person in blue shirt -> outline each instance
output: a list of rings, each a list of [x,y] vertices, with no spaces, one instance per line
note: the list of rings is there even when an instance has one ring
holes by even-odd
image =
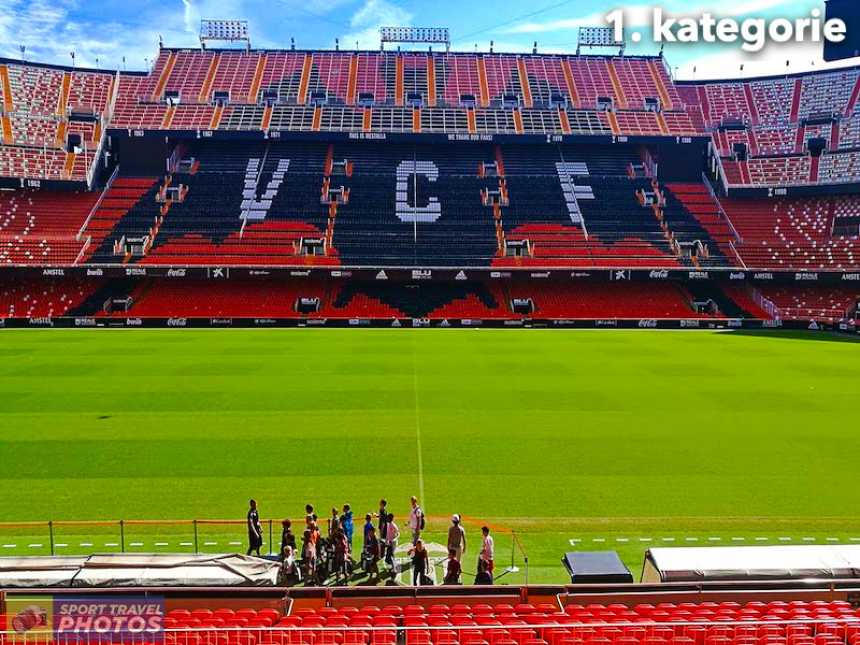
[[[353,519],[353,513],[349,504],[344,504],[342,514],[340,520],[340,525],[345,534],[351,551],[352,550],[354,526]]]

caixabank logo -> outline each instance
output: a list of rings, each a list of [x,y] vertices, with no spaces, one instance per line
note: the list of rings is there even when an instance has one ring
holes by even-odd
[[[85,596],[47,595],[7,596],[7,623],[4,627],[8,643],[29,643],[54,640],[82,644],[108,642],[123,642],[130,640],[156,644],[164,642],[163,633],[165,606],[163,597],[89,595]]]

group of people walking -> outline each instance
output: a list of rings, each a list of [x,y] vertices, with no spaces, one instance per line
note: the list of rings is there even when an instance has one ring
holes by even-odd
[[[399,566],[395,556],[401,537],[401,532],[394,515],[389,511],[387,500],[382,498],[376,513],[366,513],[358,562],[354,560],[354,519],[350,504],[344,504],[340,511],[333,507],[323,536],[320,520],[311,504],[306,505],[304,523],[299,544],[293,531],[293,522],[288,519],[283,520],[280,551],[283,578],[289,581],[322,584],[333,575],[336,584],[345,584],[350,580],[356,563],[373,581],[381,578],[380,562],[387,566],[387,574],[393,578],[397,575]],[[410,501],[407,529],[411,545],[408,552],[411,564],[413,586],[434,584],[430,574],[433,565],[422,536],[426,529],[426,517],[418,499],[413,496]],[[463,569],[462,563],[467,551],[466,532],[459,515],[452,516],[447,538],[447,556],[443,584],[454,585],[462,584]],[[477,562],[476,585],[493,585],[494,559],[494,541],[487,526],[481,528],[482,538]],[[262,528],[256,501],[251,499],[247,516],[249,543],[247,554],[259,556],[263,541]]]

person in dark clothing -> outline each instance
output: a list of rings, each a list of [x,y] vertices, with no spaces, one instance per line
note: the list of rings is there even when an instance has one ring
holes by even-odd
[[[446,571],[443,583],[445,585],[460,585],[461,583],[460,577],[462,572],[461,564],[457,556],[457,550],[453,548],[449,548],[449,557],[446,566]]]
[[[247,516],[247,525],[249,540],[249,547],[246,554],[250,556],[254,551],[259,558],[260,556],[260,549],[263,543],[262,534],[262,529],[257,508],[257,503],[253,498],[249,502],[249,510]]]
[[[285,547],[290,546],[294,554],[296,551],[296,539],[291,530],[291,520],[285,518],[282,523],[282,532],[280,552],[282,556],[282,560],[284,559]]]
[[[387,535],[387,526],[389,521],[388,519],[389,513],[387,507],[387,502],[384,498],[379,501],[379,510],[376,516],[378,519],[378,535],[380,540],[384,541]]]
[[[426,583],[428,579],[427,573],[428,573],[429,558],[427,550],[424,547],[423,542],[419,539],[409,553],[412,558],[413,578],[413,586],[420,586]]]
[[[493,584],[493,577],[489,570],[489,565],[487,561],[479,558],[478,563],[478,569],[474,584],[480,586],[489,586]]]
[[[372,515],[368,512],[365,517],[365,523],[363,527],[363,550],[366,550],[369,536],[372,530],[375,534],[376,529],[372,521]]]
[[[369,574],[371,579],[377,578],[379,574],[378,564],[381,552],[380,543],[376,535],[376,530],[371,522],[369,530],[365,530],[365,539],[363,557],[364,570]]]

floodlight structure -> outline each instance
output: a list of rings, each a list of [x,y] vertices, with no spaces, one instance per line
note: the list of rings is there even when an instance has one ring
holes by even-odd
[[[593,48],[605,48],[618,49],[618,55],[623,55],[625,50],[625,40],[619,41],[615,39],[614,29],[610,27],[580,27],[578,31],[578,40],[576,54],[580,55],[582,47]]]
[[[413,43],[444,44],[447,52],[450,50],[450,34],[448,28],[432,27],[380,27],[380,49],[383,51],[386,43]]]
[[[206,49],[206,44],[211,41],[215,41],[233,43],[244,43],[247,50],[250,50],[251,45],[247,20],[208,20],[202,19],[201,23],[199,39],[201,44],[201,48]]]

